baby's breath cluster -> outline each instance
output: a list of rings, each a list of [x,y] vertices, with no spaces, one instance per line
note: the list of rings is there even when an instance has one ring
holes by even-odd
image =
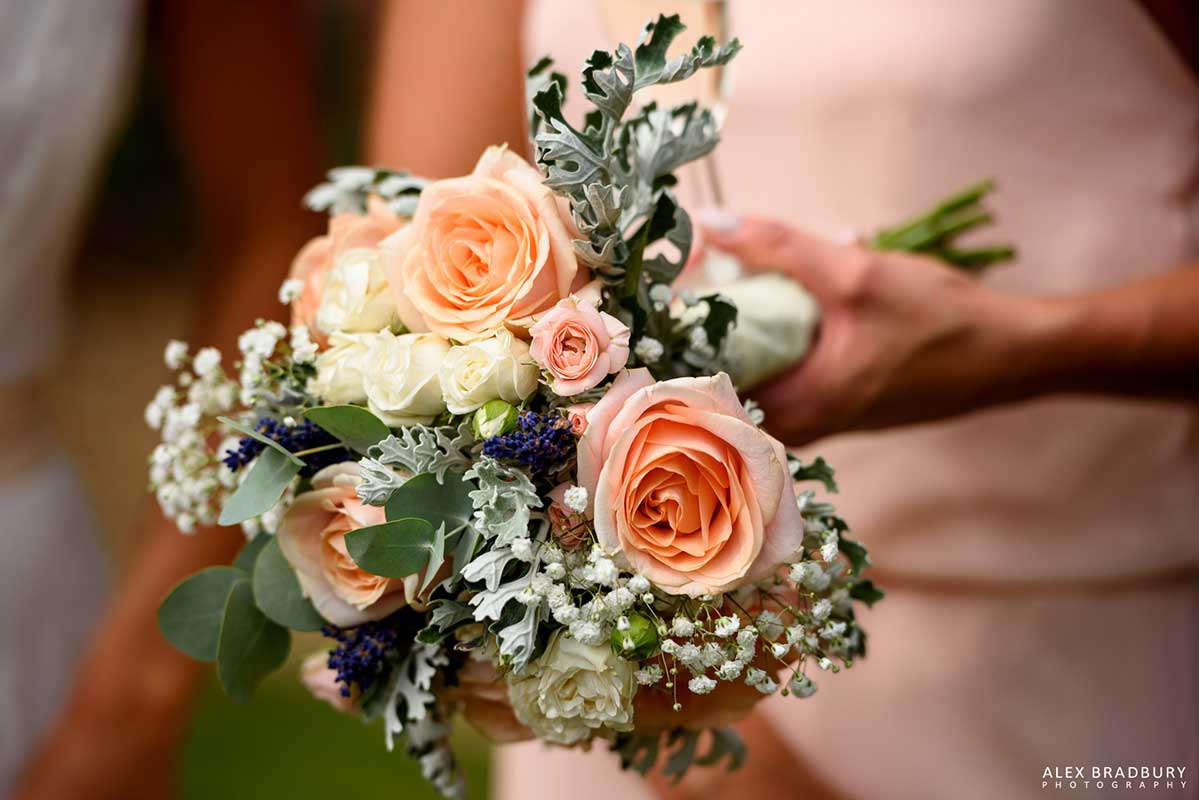
[[[265,417],[277,417],[276,426],[289,429],[297,426],[295,399],[310,375],[317,348],[303,324],[289,329],[277,322],[259,321],[239,337],[240,359],[236,382],[224,371],[222,353],[214,347],[201,348],[192,355],[187,344],[174,339],[165,347],[164,362],[176,375],[173,383],[161,387],[143,412],[147,425],[160,432],[161,440],[149,458],[151,487],[164,514],[184,532],[193,532],[198,525],[216,525],[222,504],[248,474],[226,467],[227,454],[243,447],[246,439],[217,419],[222,416],[233,417],[252,430]],[[272,511],[242,524],[248,536],[273,527],[292,494],[290,490]]]

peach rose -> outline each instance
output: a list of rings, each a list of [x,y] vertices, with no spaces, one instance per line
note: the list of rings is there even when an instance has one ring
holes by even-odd
[[[622,554],[632,568],[669,593],[694,596],[724,592],[765,577],[802,546],[803,528],[782,444],[754,425],[745,411],[727,374],[701,378],[681,378],[655,383],[646,369],[622,373],[588,415],[588,426],[578,446],[578,480],[589,491],[598,541],[609,553]]]
[[[354,491],[361,478],[357,462],[344,462],[321,469],[312,479],[312,490],[298,495],[281,520],[276,536],[282,553],[295,570],[303,593],[328,622],[344,627],[382,618],[407,605],[420,587],[419,574],[399,580],[377,576],[362,570],[348,553],[344,535],[353,530],[386,522],[384,508],[363,504]]]
[[[324,335],[331,332],[318,329],[316,317],[324,292],[325,280],[336,258],[353,249],[378,247],[379,243],[400,228],[405,220],[393,213],[381,199],[371,196],[368,201],[366,214],[342,213],[330,217],[327,234],[310,240],[297,255],[292,264],[289,278],[302,281],[303,288],[299,296],[292,304],[292,324],[302,324],[308,327],[314,339],[324,345]]]
[[[530,355],[554,377],[551,387],[554,392],[566,398],[595,387],[605,377],[622,369],[628,361],[630,329],[614,317],[575,297],[562,300],[537,321],[529,331],[532,338]]]
[[[503,744],[527,740],[534,737],[534,733],[517,719],[509,701],[507,683],[490,662],[470,658],[457,673],[458,685],[443,689],[439,698],[450,713],[459,713],[492,743]]]
[[[566,408],[566,414],[567,418],[570,422],[572,431],[576,436],[580,436],[586,431],[587,425],[587,415],[595,403],[581,403],[571,405]]]
[[[301,665],[301,680],[316,699],[324,701],[340,712],[349,713],[357,710],[357,701],[351,696],[342,695],[342,685],[336,681],[337,672],[328,667],[329,651],[320,651],[305,658]]]
[[[464,343],[488,337],[503,326],[525,330],[536,314],[543,312],[581,286],[587,277],[576,261],[571,239],[578,237],[568,212],[542,182],[541,173],[505,147],[490,147],[469,176],[433,182],[422,192],[412,224],[389,237],[382,245],[385,265],[402,322],[412,331],[430,331]]]

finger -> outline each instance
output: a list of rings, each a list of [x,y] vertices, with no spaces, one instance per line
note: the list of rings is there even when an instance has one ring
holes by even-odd
[[[812,365],[813,352],[807,358],[786,372],[750,391],[749,396],[760,408],[764,415],[764,425],[767,431],[788,447],[800,447],[826,435],[818,407],[814,399],[817,382]]]
[[[699,219],[707,245],[735,256],[749,272],[781,271],[818,293],[826,283],[827,271],[835,259],[838,245],[777,221],[759,217],[734,217],[725,212],[700,212]]]

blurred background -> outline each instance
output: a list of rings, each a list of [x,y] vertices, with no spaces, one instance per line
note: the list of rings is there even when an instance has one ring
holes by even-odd
[[[158,436],[143,423],[142,409],[157,387],[170,379],[161,359],[163,344],[171,338],[191,340],[207,271],[188,166],[182,158],[170,117],[152,6],[143,21],[144,41],[136,85],[90,205],[88,224],[74,251],[65,352],[69,368],[54,370],[51,398],[58,436],[72,450],[101,523],[114,580],[126,569],[136,543],[139,517],[147,501],[145,461]],[[298,679],[298,660],[321,646],[320,637],[293,640],[291,662],[273,676],[247,706],[233,705],[212,682],[204,693],[187,740],[182,771],[184,798],[325,798],[346,791],[357,797],[437,797],[405,755],[385,751],[382,729],[339,714],[307,693]],[[305,0],[319,63],[318,97],[328,166],[360,162],[363,98],[370,55],[372,2]],[[462,731],[458,754],[466,764],[471,797],[486,797],[488,770],[486,746],[468,731]],[[309,217],[315,231],[322,222],[295,197],[295,215]],[[306,180],[314,186],[323,176],[313,173]]]

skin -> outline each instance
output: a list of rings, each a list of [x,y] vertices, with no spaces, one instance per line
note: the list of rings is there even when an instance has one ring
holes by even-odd
[[[745,219],[731,231],[726,222],[706,231],[712,243],[739,256],[751,268],[782,270],[806,283],[825,307],[825,327],[811,359],[756,393],[771,420],[787,421],[775,433],[791,444],[833,433],[928,421],[992,405],[1063,391],[1194,399],[1199,392],[1199,325],[1189,313],[1199,299],[1199,268],[1193,267],[1127,286],[1052,300],[1004,294],[963,278],[926,259],[839,247],[777,223]],[[298,211],[297,200],[320,172],[312,63],[292,4],[282,0],[237,4],[176,0],[163,10],[170,80],[182,136],[212,232],[213,264],[223,265],[204,307],[212,310],[195,339],[231,348],[234,338],[255,317],[279,312],[272,299],[294,252],[315,230],[317,220]],[[179,578],[210,563],[227,563],[242,542],[237,532],[211,530],[181,538],[165,520],[147,513],[144,547],[98,632],[62,721],[14,796],[20,798],[160,798],[174,794],[174,759],[204,667],[175,652],[156,634],[155,615],[160,599]],[[520,39],[521,0],[484,2],[393,0],[381,8],[367,161],[435,177],[466,174],[488,144],[504,142],[526,151]],[[676,787],[656,777],[653,784],[662,798],[749,796],[788,787],[799,797],[834,798],[759,715],[738,725],[751,751],[746,768],[736,773],[696,770]],[[255,181],[245,181],[246,154],[270,154],[254,161]],[[1148,7],[1178,10],[1170,2],[1148,2]],[[221,59],[211,57],[213,41],[221,42]]]
[[[302,209],[298,200],[324,169],[316,105],[311,89],[316,84],[305,20],[288,0],[230,4],[177,0],[152,10],[153,40],[168,84],[173,116],[201,206],[206,262],[214,267],[202,277],[200,302],[207,311],[193,339],[236,353],[236,336],[258,317],[280,317],[284,311],[274,298],[294,254],[308,237],[320,233],[321,218]],[[84,797],[135,800],[175,796],[177,755],[197,690],[208,674],[207,667],[172,649],[157,631],[156,616],[159,603],[179,579],[208,565],[229,562],[245,540],[237,529],[206,529],[185,537],[154,511],[145,511],[139,554],[124,576],[80,666],[79,677],[57,725],[30,762],[12,797],[22,800],[52,800]],[[213,58],[214,43],[219,43],[221,58]]]
[[[1185,400],[1199,399],[1199,329],[1193,311],[1199,301],[1199,263],[1114,288],[1049,298],[1001,292],[929,258],[834,244],[779,222],[757,218],[738,220],[723,218],[719,227],[705,227],[708,244],[738,257],[751,271],[782,271],[812,291],[822,306],[821,330],[814,349],[800,365],[753,392],[775,434],[786,444],[798,446],[832,434],[933,421],[996,405],[1053,394],[1095,394]]]

